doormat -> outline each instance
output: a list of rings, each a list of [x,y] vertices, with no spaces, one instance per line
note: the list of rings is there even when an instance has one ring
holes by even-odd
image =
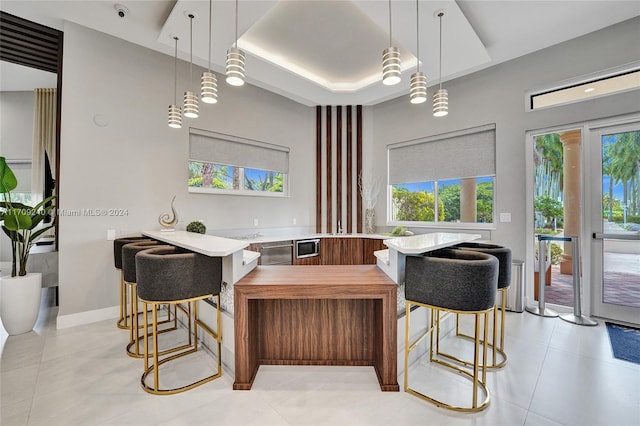
[[[606,322],[606,325],[614,357],[620,359],[640,364],[640,329],[623,325]]]

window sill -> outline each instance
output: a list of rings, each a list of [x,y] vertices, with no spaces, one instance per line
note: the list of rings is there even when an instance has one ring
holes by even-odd
[[[211,188],[193,187],[189,187],[187,191],[190,193],[209,194],[222,195],[249,196],[265,197],[288,198],[290,195],[283,193],[270,192],[262,191],[238,190],[231,190]]]

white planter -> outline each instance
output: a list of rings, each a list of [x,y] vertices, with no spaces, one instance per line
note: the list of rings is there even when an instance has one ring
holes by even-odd
[[[41,287],[42,273],[29,273],[25,276],[19,277],[4,276],[0,277],[0,317],[4,327],[9,335],[16,335],[25,333],[31,331],[37,321],[41,300]]]

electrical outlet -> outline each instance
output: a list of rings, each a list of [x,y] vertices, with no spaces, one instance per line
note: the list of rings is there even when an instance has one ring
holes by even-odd
[[[511,222],[511,213],[500,213],[500,222]]]
[[[107,231],[107,240],[111,241],[114,240],[115,240],[116,235],[116,231],[112,229],[108,230]]]
[[[298,224],[297,223],[297,222],[296,218],[293,218],[292,223],[294,225]]]
[[[259,227],[259,220],[256,218],[254,218],[253,223],[253,225],[257,227],[258,225]]]

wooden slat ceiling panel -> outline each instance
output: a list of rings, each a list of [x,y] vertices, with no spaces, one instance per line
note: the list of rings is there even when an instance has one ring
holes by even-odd
[[[58,53],[60,46],[60,32],[55,30],[0,11],[0,60],[11,62],[32,67],[51,72],[57,72],[58,62]]]

